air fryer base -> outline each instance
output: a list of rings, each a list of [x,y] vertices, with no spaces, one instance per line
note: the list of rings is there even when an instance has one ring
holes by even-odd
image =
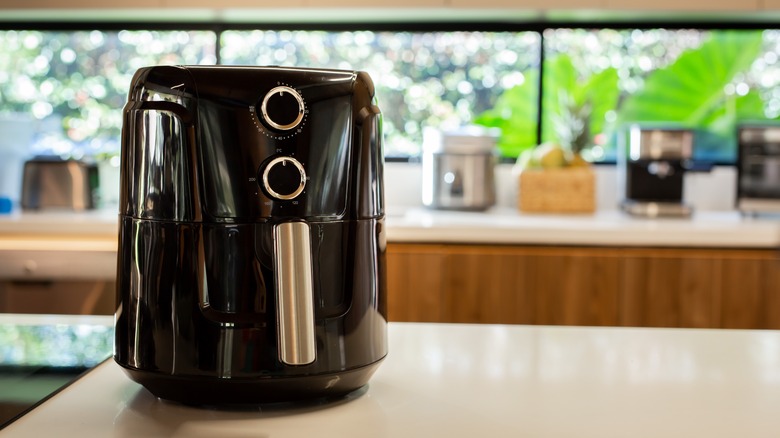
[[[189,405],[216,406],[244,405],[289,402],[340,397],[365,386],[384,358],[373,363],[362,367],[339,372],[304,376],[266,377],[247,379],[231,379],[196,376],[176,376],[141,370],[119,364],[131,379],[139,383],[157,397]]]

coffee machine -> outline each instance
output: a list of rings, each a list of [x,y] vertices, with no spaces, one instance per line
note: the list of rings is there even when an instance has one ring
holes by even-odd
[[[123,120],[117,285],[115,361],[134,379],[158,397],[186,403],[212,405],[281,402],[343,395],[365,385],[386,354],[385,235],[381,122],[371,79],[365,72],[269,67],[185,66],[157,66],[139,69],[133,78]]]
[[[692,170],[694,134],[692,130],[680,128],[651,128],[633,124],[628,131],[628,142],[619,147],[618,156],[619,187],[623,187],[625,191],[621,206],[624,211],[634,216],[656,217],[661,216],[686,217],[692,215],[692,208],[683,201],[684,175],[686,171]]]
[[[737,161],[737,208],[744,214],[755,215],[768,214],[775,215],[780,213],[780,125],[776,122],[746,122],[737,127],[738,154]]]

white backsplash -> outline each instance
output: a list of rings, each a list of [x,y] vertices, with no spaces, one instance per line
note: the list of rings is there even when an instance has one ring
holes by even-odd
[[[726,211],[734,209],[736,194],[736,169],[731,166],[715,167],[711,173],[687,173],[685,179],[685,198],[697,211]],[[385,163],[385,196],[388,214],[401,214],[411,208],[422,207],[421,191],[422,183],[422,171],[420,163],[391,163]],[[616,167],[611,165],[600,165],[594,167],[597,177],[597,209],[607,211],[617,209],[619,197]],[[497,207],[517,208],[517,180],[511,164],[500,164],[495,168]],[[118,193],[118,169],[107,174],[101,174],[101,184],[109,187],[101,192]],[[104,198],[102,204],[106,207],[114,208],[118,200],[103,193]],[[103,165],[101,172],[108,170]]]
[[[708,173],[698,173],[690,172],[686,174],[684,185],[684,199],[698,211],[726,211],[734,209],[736,196],[736,169],[732,166],[718,166]],[[422,207],[421,193],[422,181],[422,172],[420,163],[385,163],[385,192],[388,214],[400,214],[409,208]],[[617,210],[620,194],[616,166],[608,165],[599,165],[594,167],[597,178],[597,209],[602,210]],[[497,206],[516,208],[517,202],[517,180],[512,170],[512,164],[501,164],[496,167]]]

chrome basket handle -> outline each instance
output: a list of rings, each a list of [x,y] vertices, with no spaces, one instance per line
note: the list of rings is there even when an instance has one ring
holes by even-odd
[[[312,280],[312,262],[309,227],[305,222],[284,222],[274,226],[274,248],[276,285],[278,342],[279,357],[282,362],[289,365],[305,365],[314,362],[316,355],[316,338],[314,328],[314,302]]]

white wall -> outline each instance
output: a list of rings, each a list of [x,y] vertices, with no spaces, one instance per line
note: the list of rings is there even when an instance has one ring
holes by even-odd
[[[698,211],[726,211],[734,209],[736,194],[736,169],[731,166],[721,166],[708,173],[686,173],[684,185],[684,199]],[[422,207],[421,193],[422,181],[422,171],[420,163],[386,163],[385,172],[385,192],[388,214],[400,214],[409,208]],[[612,165],[599,165],[594,167],[597,177],[597,208],[601,210],[617,210],[621,193],[618,186],[617,167]],[[496,181],[497,207],[517,208],[517,179],[513,173],[511,164],[499,164],[496,169]]]

